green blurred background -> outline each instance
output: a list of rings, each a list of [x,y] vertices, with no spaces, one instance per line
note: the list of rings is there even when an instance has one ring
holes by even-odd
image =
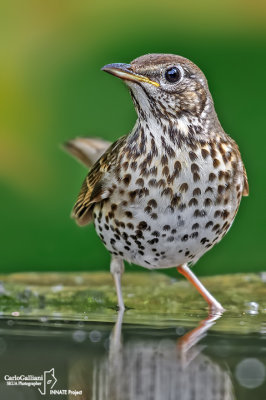
[[[0,7],[0,130],[1,134],[0,159],[1,189],[1,247],[0,272],[58,270],[56,271],[109,269],[109,255],[96,235],[92,226],[81,229],[70,218],[70,212],[86,172],[84,168],[60,149],[60,143],[76,136],[99,136],[112,141],[131,130],[136,117],[129,93],[120,81],[100,71],[103,65],[113,62],[128,62],[136,57],[149,52],[168,52],[182,55],[197,63],[207,76],[218,114],[224,128],[239,144],[247,169],[250,185],[250,197],[243,200],[234,225],[221,243],[199,261],[196,270],[198,275],[233,272],[258,271],[265,269],[265,231],[266,227],[265,208],[265,151],[266,139],[265,124],[266,52],[266,3],[262,1],[233,0],[215,1],[211,0],[193,1],[100,1],[44,1],[2,1]],[[170,274],[177,275],[173,269]]]

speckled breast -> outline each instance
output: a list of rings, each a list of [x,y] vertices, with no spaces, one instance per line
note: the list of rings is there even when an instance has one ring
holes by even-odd
[[[220,142],[211,142],[191,148],[184,147],[173,152],[161,151],[148,163],[143,164],[143,159],[137,162],[124,156],[121,163],[121,167],[112,185],[114,189],[110,198],[96,205],[94,209],[94,221],[96,230],[107,248],[111,253],[133,263],[149,268],[164,268],[176,266],[188,262],[195,262],[207,251],[223,237],[230,227],[237,211],[242,195],[244,182],[243,175],[243,165],[238,152],[234,150],[230,143]]]

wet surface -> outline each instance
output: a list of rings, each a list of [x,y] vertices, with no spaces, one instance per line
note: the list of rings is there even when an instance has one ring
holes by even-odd
[[[124,314],[116,311],[112,282],[106,274],[63,275],[57,274],[48,275],[25,274],[2,277],[0,289],[0,400],[60,399],[99,400],[111,399],[197,400],[266,399],[266,285],[263,275],[240,275],[209,278],[204,281],[228,310],[222,315],[208,315],[205,305],[185,282],[172,280],[162,275],[137,274],[128,277],[124,288],[125,302],[130,308]]]

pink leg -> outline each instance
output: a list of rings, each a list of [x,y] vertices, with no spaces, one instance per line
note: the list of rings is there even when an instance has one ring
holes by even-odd
[[[193,273],[189,267],[188,268],[187,264],[184,264],[177,267],[178,272],[185,276],[193,285],[200,293],[202,295],[209,305],[212,312],[221,312],[225,311],[221,304],[214,298],[211,294],[203,285],[199,280]]]
[[[215,314],[209,314],[207,318],[200,322],[198,326],[192,330],[186,333],[185,335],[178,339],[177,345],[178,347],[178,354],[180,354],[182,367],[185,368],[200,354],[202,350],[205,346],[198,345],[199,341],[207,334],[207,332],[216,322],[222,315],[222,312],[219,312]]]

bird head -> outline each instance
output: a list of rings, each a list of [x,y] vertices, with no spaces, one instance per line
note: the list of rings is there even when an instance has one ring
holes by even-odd
[[[135,59],[129,64],[108,64],[101,69],[122,79],[130,89],[133,100],[137,111],[139,115],[145,118],[145,115],[149,117],[153,115],[158,118],[175,119],[188,115],[196,117],[200,117],[203,113],[209,111],[213,103],[210,95],[206,78],[200,69],[188,59],[180,56],[169,54],[148,54]]]

